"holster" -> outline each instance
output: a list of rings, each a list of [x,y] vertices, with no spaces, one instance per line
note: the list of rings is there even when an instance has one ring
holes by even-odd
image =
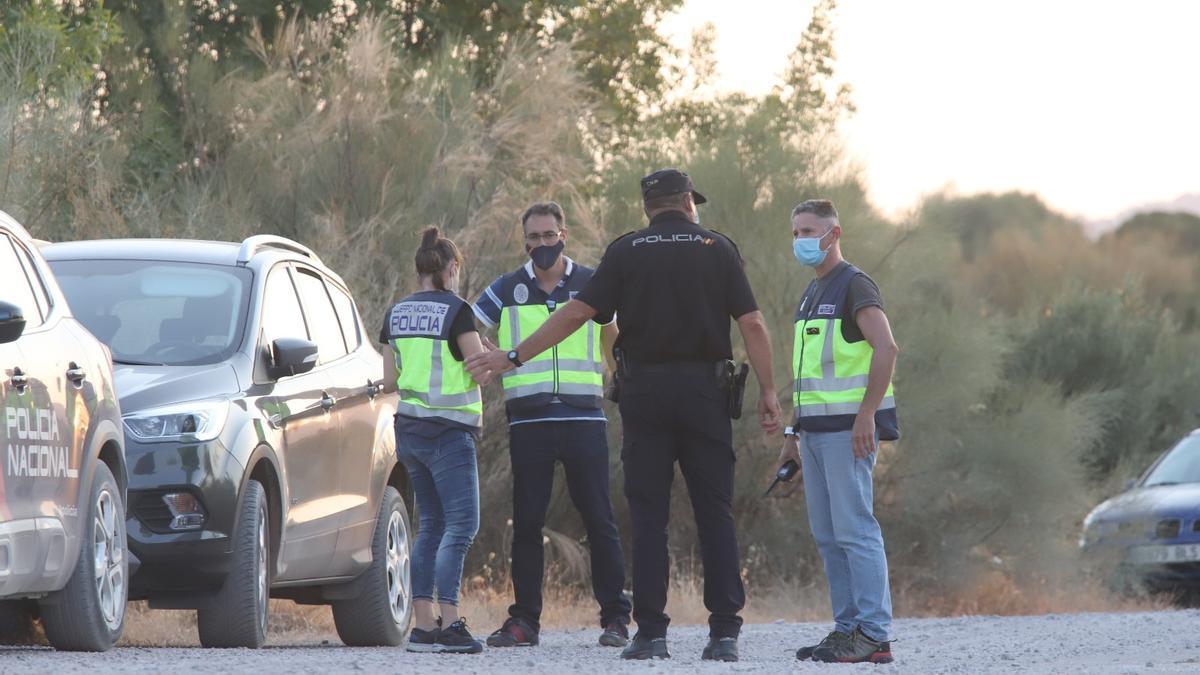
[[[730,360],[724,362],[724,371],[719,379],[720,385],[727,390],[728,399],[728,412],[731,419],[736,420],[741,418],[743,410],[744,393],[750,367],[746,363],[738,364]]]

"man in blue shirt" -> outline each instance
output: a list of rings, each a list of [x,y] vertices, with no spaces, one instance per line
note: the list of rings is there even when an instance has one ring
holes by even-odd
[[[618,331],[611,315],[587,323],[559,345],[527,363],[513,362],[518,367],[504,374],[503,381],[509,425],[513,483],[513,531],[511,572],[515,597],[506,622],[486,640],[491,647],[532,646],[538,644],[544,571],[543,528],[552,490],[556,462],[563,465],[570,497],[583,519],[590,547],[593,591],[600,608],[601,645],[619,647],[627,645],[631,605],[623,593],[625,577],[622,549],[609,494],[609,458],[605,417],[601,404],[605,357],[609,358]],[[528,263],[496,279],[473,304],[479,322],[496,329],[500,348],[508,351],[538,328],[557,308],[573,299],[594,273],[592,268],[582,266],[563,255],[567,235],[562,207],[553,202],[533,204],[521,217]]]

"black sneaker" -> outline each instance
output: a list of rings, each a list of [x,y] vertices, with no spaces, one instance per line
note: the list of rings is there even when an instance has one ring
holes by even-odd
[[[439,651],[437,640],[439,634],[440,624],[439,619],[439,627],[431,630],[427,631],[414,627],[411,632],[406,648],[410,652],[428,653]]]
[[[890,648],[890,642],[875,641],[862,633],[861,628],[856,628],[849,638],[827,648],[819,648],[814,651],[813,660],[817,661],[837,663],[862,663],[866,662],[880,664],[893,662],[893,658]]]
[[[815,651],[819,649],[831,647],[850,638],[851,633],[842,632],[835,629],[831,632],[816,645],[801,647],[796,653],[797,660],[807,660],[812,659]]]
[[[504,623],[501,628],[492,633],[486,640],[488,647],[521,647],[536,646],[539,642],[538,631],[532,628],[525,620],[510,616]]]
[[[466,619],[460,618],[447,627],[440,630],[438,634],[436,651],[440,653],[480,653],[484,646],[471,635],[467,628]]]
[[[621,659],[632,660],[668,659],[670,656],[665,638],[646,638],[639,634],[635,635],[631,642],[623,651],[621,655]]]
[[[739,660],[738,649],[738,642],[736,637],[715,637],[710,637],[709,643],[702,652],[702,660],[708,660],[728,662],[735,662]]]
[[[629,642],[629,637],[627,625],[619,621],[611,621],[605,628],[599,638],[599,645],[609,647],[625,647]]]

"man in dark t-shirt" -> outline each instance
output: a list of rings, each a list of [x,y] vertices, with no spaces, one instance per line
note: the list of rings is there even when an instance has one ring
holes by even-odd
[[[497,351],[468,358],[467,368],[481,378],[514,369],[519,373],[523,364],[566,338],[592,317],[615,315],[620,332],[615,345],[622,355],[619,402],[624,434],[622,459],[633,530],[633,615],[639,630],[621,657],[627,659],[668,658],[666,611],[670,563],[666,539],[672,483],[677,463],[688,487],[697,527],[704,574],[704,602],[709,611],[710,640],[701,655],[704,660],[736,661],[744,595],[732,508],[735,459],[727,382],[722,376],[732,355],[730,336],[731,320],[737,323],[759,383],[758,422],[768,434],[779,427],[779,410],[772,374],[769,334],[750,288],[737,247],[730,238],[700,226],[697,205],[706,203],[685,172],[665,168],[641,179],[641,192],[649,227],[622,236],[610,244],[588,284],[535,332],[506,353]]]
[[[890,662],[892,608],[882,533],[873,513],[872,475],[878,440],[895,440],[899,433],[891,380],[898,352],[876,283],[866,274],[843,259],[840,249],[841,226],[831,201],[811,199],[798,205],[792,213],[793,251],[799,262],[815,270],[816,276],[803,295],[796,310],[792,373],[795,379],[793,424],[787,428],[778,464],[794,461],[802,465],[809,524],[826,570],[835,623],[833,630],[817,645],[800,648],[796,658],[832,662]]]

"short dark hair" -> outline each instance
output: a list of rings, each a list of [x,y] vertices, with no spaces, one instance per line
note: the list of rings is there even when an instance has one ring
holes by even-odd
[[[819,218],[825,219],[829,219],[840,222],[836,208],[830,200],[826,199],[810,199],[802,202],[793,208],[791,216],[793,218],[802,213],[810,213]]]
[[[669,209],[683,209],[685,205],[687,198],[691,196],[691,192],[679,192],[679,193],[657,196],[646,199],[644,199],[644,209],[649,212],[659,211]]]
[[[555,218],[560,228],[564,226],[565,222],[564,212],[561,206],[557,203],[553,201],[535,203],[528,207],[523,214],[521,218],[522,228],[526,225],[529,218],[540,215],[549,215]]]

